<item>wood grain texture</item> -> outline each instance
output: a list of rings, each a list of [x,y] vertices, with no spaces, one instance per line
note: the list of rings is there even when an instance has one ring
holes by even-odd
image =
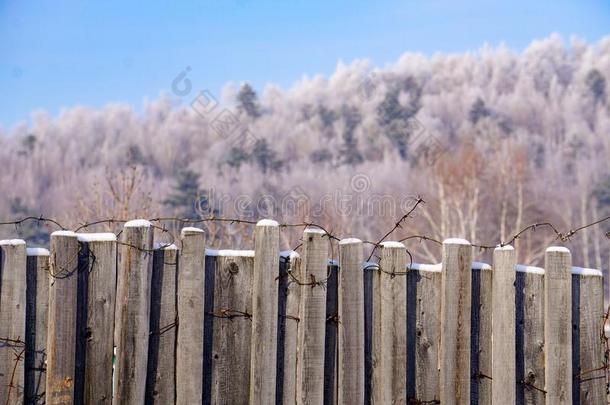
[[[296,381],[297,359],[297,344],[300,325],[300,315],[299,311],[300,307],[301,287],[291,277],[287,276],[286,297],[285,325],[284,340],[283,373],[283,382],[282,405],[292,405],[296,404]],[[286,258],[287,272],[289,272],[298,280],[302,279],[302,260],[300,256],[294,254]]]
[[[381,248],[380,270],[374,273],[373,278],[372,350],[372,404],[406,404],[406,371],[407,357],[406,290],[407,278],[405,274],[407,263],[405,246],[383,244]]]
[[[203,399],[203,357],[204,335],[204,300],[205,278],[205,235],[202,230],[195,228],[184,228],[181,234],[181,247],[180,264],[178,270],[177,304],[178,316],[178,324],[176,354],[176,404],[183,405],[201,403]]]
[[[254,258],[242,256],[219,256],[216,261],[215,272],[214,299],[214,313],[218,316],[226,316],[230,318],[214,317],[211,380],[211,403],[222,405],[243,404],[248,404],[250,368],[251,332],[252,324],[250,318],[241,315],[246,314],[252,314],[252,276],[254,265]]]
[[[324,398],[324,372],[326,316],[326,289],[321,285],[301,285],[300,324],[298,337],[296,386],[297,390],[297,404],[321,404]],[[328,249],[329,240],[324,232],[317,229],[305,229],[303,236],[303,277],[301,281],[305,283],[311,283],[317,281],[322,281],[327,277]]]
[[[545,357],[544,338],[544,273],[517,271],[516,276],[515,301],[516,321],[516,401],[517,405],[541,405],[545,403],[544,387],[545,377],[544,361]]]
[[[516,391],[514,385],[505,383],[509,381],[515,381],[516,369],[515,361],[516,357],[515,349],[515,285],[517,260],[515,251],[512,247],[496,248],[493,255],[492,290],[492,303],[490,308],[492,316],[492,339],[493,343],[491,357],[491,375],[495,379],[491,380],[492,388],[492,396],[491,401],[492,405],[514,404],[516,400]]]
[[[339,275],[341,271],[336,260],[329,260],[327,271],[328,277],[326,281],[326,325],[325,338],[324,361],[324,405],[334,405],[337,397],[337,365],[338,357],[337,353],[338,339],[338,292],[337,288]]]
[[[472,251],[471,244],[455,242],[448,240],[443,243],[441,279],[441,331],[440,360],[440,400],[443,405],[458,404],[470,404],[470,385],[471,381],[470,368],[471,320],[471,273]]]
[[[255,253],[253,279],[252,306],[252,329],[249,403],[253,405],[260,404],[271,404],[275,401],[276,381],[277,327],[278,302],[279,248],[279,225],[262,220],[255,228]]]
[[[601,338],[603,327],[604,317],[603,276],[599,275],[583,275],[573,274],[572,279],[573,365],[573,369],[575,373],[573,391],[573,403],[584,405],[603,404],[606,398],[605,372],[602,368],[604,364],[604,345]]]
[[[550,248],[545,252],[545,286],[544,291],[545,301],[545,375],[546,405],[572,404],[572,335],[571,306],[572,302],[571,255],[567,249],[562,250]]]
[[[338,327],[338,363],[337,404],[364,404],[364,290],[362,265],[363,257],[363,246],[361,240],[342,241],[339,246],[339,261],[341,269],[338,282],[338,315],[340,321]]]
[[[492,377],[491,373],[492,367],[492,271],[490,267],[486,265],[482,267],[473,268],[472,272],[471,315],[471,345],[470,349],[471,357],[471,402],[481,404],[490,404],[492,393]],[[512,333],[514,336],[514,328]]]
[[[146,383],[150,318],[150,304],[153,256],[152,250],[153,244],[153,227],[144,225],[132,226],[128,222],[123,229],[119,253],[115,331],[116,357],[114,379],[115,395],[113,403],[123,405],[144,403]]]
[[[438,401],[440,397],[439,377],[440,377],[438,364],[439,358],[440,329],[441,283],[441,271],[409,270],[407,277],[407,342],[408,346],[407,361],[407,390],[408,400],[425,402]]]
[[[112,400],[112,364],[114,352],[114,343],[113,339],[116,293],[117,253],[116,240],[80,242],[79,276],[82,280],[79,287],[84,295],[82,312],[85,319],[79,320],[80,335],[85,337],[83,341],[85,353],[84,376],[84,404],[110,404]]]
[[[47,346],[47,367],[46,400],[48,405],[71,405],[76,401],[75,392],[76,349],[77,339],[77,299],[78,277],[78,259],[79,247],[76,233],[58,230],[51,235],[51,247],[49,283],[49,300]]]
[[[25,242],[21,240],[13,240],[9,241],[0,241],[0,403],[7,405],[20,405],[24,402],[25,386],[25,380],[26,324],[26,251]]]
[[[39,250],[27,255],[26,324],[25,384],[25,404],[45,404],[46,364],[46,352],[49,280],[49,252]]]
[[[147,369],[146,404],[172,404],[176,402],[175,375],[177,322],[177,274],[179,262],[179,251],[174,245],[167,247],[155,249],[153,256],[153,269],[151,287],[150,332]]]

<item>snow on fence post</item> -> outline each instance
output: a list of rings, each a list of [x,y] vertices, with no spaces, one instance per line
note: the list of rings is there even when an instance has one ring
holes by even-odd
[[[545,257],[545,285],[544,289],[545,327],[545,379],[546,403],[555,405],[572,404],[572,335],[571,306],[572,302],[571,255],[568,249],[564,247],[551,247],[546,250]]]
[[[252,278],[254,263],[254,251],[248,250],[235,250],[225,251],[221,250],[217,252],[214,270],[214,282],[213,291],[214,297],[211,370],[204,370],[211,373],[211,404],[247,404],[249,392],[251,337],[252,324],[250,318],[252,311]]]
[[[514,404],[516,400],[515,395],[515,385],[506,382],[515,381],[515,366],[515,290],[516,268],[516,252],[512,246],[497,247],[493,252],[492,293],[492,303],[491,307],[492,317],[492,362],[491,377],[493,375],[491,403],[495,405],[500,405],[506,403]]]
[[[373,276],[372,352],[372,405],[395,403],[406,403],[407,356],[406,291],[406,271],[407,267],[406,250],[403,244],[398,242],[383,242],[381,246],[381,256],[379,268]]]
[[[76,378],[80,386],[76,386],[77,391],[83,389],[83,403],[110,404],[112,400],[112,366],[114,346],[113,339],[116,291],[116,235],[112,233],[99,233],[87,234],[76,234],[80,245],[79,260],[79,288],[78,305],[79,309],[78,334],[84,337],[77,345],[77,357],[85,359],[84,366],[84,376]]]
[[[544,341],[544,269],[536,267],[517,265],[516,270],[515,295],[516,325],[515,345],[516,349],[516,404],[521,405],[525,404],[536,405],[545,404],[544,384],[545,380],[544,360],[545,356]]]
[[[27,277],[26,300],[26,335],[25,340],[26,344],[25,363],[25,404],[40,404],[45,403],[46,365],[47,324],[49,291],[49,260],[50,252],[43,248],[27,248]]]
[[[153,253],[153,235],[154,231],[150,223],[145,220],[133,220],[125,223],[120,244],[117,286],[116,318],[115,327],[116,359],[114,378],[114,405],[140,404],[144,403],[145,395],[149,334],[150,314],[150,305]]]
[[[302,259],[298,253],[292,251],[283,253],[285,275],[285,312],[283,315],[285,324],[284,329],[283,341],[284,345],[283,352],[283,358],[282,405],[292,405],[296,404],[296,381],[297,359],[297,349],[298,333],[301,326],[299,312],[301,292],[301,286],[294,281],[293,277],[298,280],[302,280]]]
[[[604,318],[604,290],[602,273],[598,270],[572,267],[572,289],[573,357],[574,384],[573,389],[573,403],[588,404],[601,404],[606,402],[606,371],[603,367],[605,351],[602,339]]]
[[[204,337],[204,299],[205,277],[205,232],[199,228],[187,227],[182,229],[181,236],[181,242],[180,263],[178,268],[177,287],[177,303],[178,321],[176,351],[176,404],[181,405],[201,403],[203,399],[203,359]]]
[[[364,404],[364,297],[362,264],[363,254],[363,245],[360,239],[344,239],[339,242],[339,263],[341,268],[338,281],[338,317],[340,321],[338,325],[338,363],[337,404]]]
[[[50,242],[49,305],[48,316],[46,386],[46,403],[50,405],[59,404],[70,404],[75,402],[75,385],[77,326],[78,255],[79,249],[76,233],[69,231],[57,231],[52,233]]]
[[[24,383],[26,344],[26,251],[25,240],[1,240],[0,245],[0,403],[8,405],[24,404]]]
[[[425,265],[412,263],[407,275],[407,351],[407,389],[408,401],[426,403],[432,403],[439,400],[439,371],[438,364],[439,356],[441,284],[441,265]]]
[[[471,379],[470,370],[471,318],[471,277],[472,247],[468,241],[461,239],[448,239],[443,242],[442,255],[441,286],[441,335],[440,358],[440,401],[443,405],[458,404],[470,404],[470,389]]]
[[[279,248],[279,226],[277,222],[272,220],[261,220],[256,225],[254,234],[255,246],[252,299],[252,323],[249,404],[271,404],[275,402],[276,378],[277,334],[278,302]]]
[[[175,244],[154,247],[151,285],[150,329],[145,404],[173,404],[176,400],[176,385],[175,376],[177,321],[177,273],[179,262],[179,251]]]
[[[298,337],[296,386],[297,390],[297,404],[322,404],[324,397],[324,377],[326,314],[326,289],[324,285],[315,283],[319,282],[324,283],[327,276],[328,256],[328,245],[329,239],[324,231],[316,228],[306,228],[303,235],[303,268],[301,282],[309,284],[301,286],[300,325]]]

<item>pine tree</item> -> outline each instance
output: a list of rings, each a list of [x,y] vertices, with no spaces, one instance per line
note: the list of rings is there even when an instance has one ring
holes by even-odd
[[[198,218],[204,215],[215,215],[219,213],[218,209],[213,207],[213,202],[209,190],[200,189],[199,183],[200,175],[192,170],[182,170],[177,173],[176,180],[172,194],[162,202],[166,207],[170,208],[174,214],[182,218]]]
[[[240,89],[237,97],[238,101],[238,109],[246,113],[250,117],[256,119],[261,115],[260,108],[256,92],[253,89],[248,83],[245,83]]]
[[[357,139],[354,133],[360,123],[362,118],[357,108],[353,107],[344,106],[342,113],[344,124],[343,135],[342,133],[343,143],[340,149],[341,163],[353,166],[362,163],[364,159],[358,148]]]

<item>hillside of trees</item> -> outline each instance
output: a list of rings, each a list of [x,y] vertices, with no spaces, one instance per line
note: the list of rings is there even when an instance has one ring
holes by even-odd
[[[427,202],[392,236],[398,238],[416,234],[442,239],[451,235],[490,245],[511,238],[517,231],[534,222],[551,222],[561,231],[593,221],[610,213],[610,37],[593,44],[553,36],[533,43],[521,52],[485,47],[475,53],[424,55],[407,53],[393,64],[378,69],[366,61],[340,64],[330,77],[308,77],[285,90],[271,85],[257,92],[247,84],[227,87],[211,113],[203,103],[193,104],[197,92],[181,98],[172,93],[146,105],[140,114],[127,105],[111,104],[100,110],[73,106],[54,118],[43,112],[34,113],[31,121],[0,135],[0,190],[0,218],[8,220],[30,215],[52,217],[67,225],[107,218],[180,216],[190,218],[212,215],[250,219],[268,216],[287,222],[315,221],[338,235],[373,240],[384,234],[419,195]],[[609,223],[580,232],[568,243],[579,265],[602,268],[610,261]],[[208,223],[211,247],[250,247],[250,229],[242,225]],[[519,238],[520,262],[540,264],[542,249],[551,243],[556,235],[542,227]],[[22,236],[42,245],[50,228],[30,221],[18,227],[0,226],[1,237]],[[440,259],[435,243],[410,240],[415,260],[436,261]],[[300,230],[283,231],[283,247],[296,246]],[[232,124],[222,125],[216,113],[224,113]],[[489,253],[477,252],[477,257],[485,259]]]

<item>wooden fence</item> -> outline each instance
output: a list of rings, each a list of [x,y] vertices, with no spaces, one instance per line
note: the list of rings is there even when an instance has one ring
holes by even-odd
[[[263,220],[254,228],[254,251],[206,250],[203,230],[184,228],[178,246],[155,246],[150,222],[139,220],[127,222],[118,242],[114,234],[87,234],[59,231],[51,235],[50,250],[26,247],[24,240],[0,241],[0,404],[273,404],[606,404],[606,384],[603,283],[601,271],[572,267],[569,250],[553,246],[546,251],[545,269],[517,265],[516,252],[509,246],[495,249],[492,266],[472,262],[472,248],[466,240],[448,238],[443,244],[441,265],[410,264],[405,247],[396,241],[382,243],[379,263],[363,263],[363,242],[346,238],[339,243],[338,262],[329,261],[329,240],[321,230],[305,229],[301,252],[279,252],[279,227],[274,221]]]

